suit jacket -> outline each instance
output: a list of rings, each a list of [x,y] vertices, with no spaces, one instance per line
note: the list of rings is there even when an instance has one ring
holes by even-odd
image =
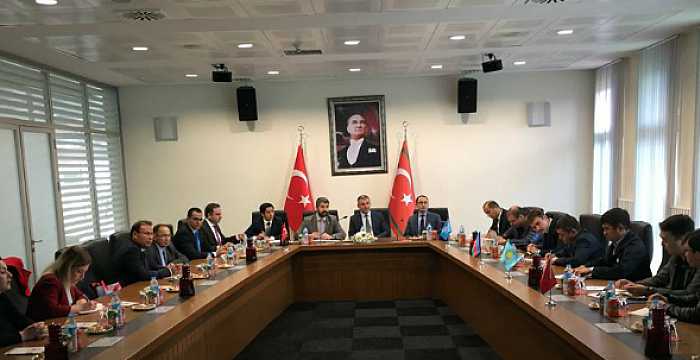
[[[370,142],[365,138],[361,145],[356,162],[351,165],[348,160],[347,153],[349,146],[345,146],[338,151],[337,156],[338,168],[345,169],[343,168],[364,167],[377,167],[381,165],[380,149],[378,145]]]
[[[222,245],[228,242],[235,243],[239,242],[235,236],[229,237],[224,236],[219,225],[218,233],[222,242],[221,244],[217,243],[214,233],[216,229],[209,225],[208,221],[204,220],[200,229],[202,232],[202,238],[203,243],[206,243],[208,248],[212,248],[216,249],[217,245]]]
[[[667,315],[668,315],[681,321],[695,323],[700,323],[700,295],[696,293],[683,295],[677,295],[669,294],[668,299],[670,304],[667,310]]]
[[[163,267],[159,251],[159,246],[154,243],[148,249],[147,247],[146,256],[149,270],[158,270]],[[173,263],[185,263],[189,262],[188,258],[185,255],[178,251],[171,242],[165,249],[165,259],[166,265]]]
[[[149,281],[152,277],[159,278],[163,278],[171,275],[169,269],[162,267],[155,269],[150,268],[147,256],[148,248],[143,248],[132,241],[130,241],[122,255],[116,261],[116,266],[119,276],[119,281],[122,286],[127,286],[133,283],[141,281]]]
[[[690,267],[682,256],[673,256],[668,261],[659,271],[655,276],[639,281],[638,284],[644,285],[649,287],[652,293],[659,293],[666,296],[671,295],[686,295],[700,292],[700,271],[696,268]],[[678,270],[682,267],[686,267],[685,272],[681,275]],[[675,277],[682,276],[682,279]],[[680,286],[673,286],[677,284]]]
[[[329,234],[336,240],[341,240],[345,239],[346,235],[345,231],[342,228],[336,216],[328,214],[326,218],[325,233]],[[312,214],[312,215],[305,217],[299,229],[301,230],[296,234],[300,237],[305,227],[307,229],[309,234],[313,233],[318,231],[317,220],[317,213]]]
[[[252,221],[250,225],[246,230],[245,233],[247,237],[256,236],[265,231],[265,226],[264,221],[262,215],[256,217]],[[282,218],[278,216],[273,216],[273,217],[269,233],[264,234],[267,236],[274,236],[277,240],[281,239],[282,230],[283,222]]]
[[[418,236],[422,234],[418,227],[419,215],[418,211],[409,218],[408,223],[406,229],[404,233],[405,236]],[[427,224],[431,225],[432,229],[439,232],[441,229],[441,219],[440,215],[428,211],[426,215],[426,220]]]
[[[68,300],[63,283],[53,274],[48,273],[42,276],[34,287],[30,296],[27,309],[27,316],[35,321],[43,321],[48,319],[67,316],[69,314],[71,305]],[[70,290],[73,303],[82,298],[83,294],[77,287],[71,286]]]
[[[592,274],[593,278],[612,280],[623,279],[627,279],[633,281],[638,281],[651,276],[649,254],[647,248],[639,237],[629,230],[626,235],[615,244],[610,245],[605,256],[587,264],[594,267]]]
[[[32,324],[32,321],[20,312],[12,303],[5,293],[0,293],[0,347],[3,347],[15,344],[21,342],[21,337],[19,332],[23,330],[28,326]]]
[[[375,211],[370,211],[370,216],[372,232],[376,238],[382,238],[389,237],[390,231],[389,227],[384,216],[380,213]],[[352,236],[358,232],[361,231],[364,225],[364,217],[362,213],[354,214],[350,217],[348,235]]]
[[[492,220],[492,224],[490,230],[496,231],[497,235],[502,236],[510,229],[511,225],[507,218],[507,211],[502,208],[498,218]]]
[[[563,266],[570,265],[573,267],[577,267],[583,265],[600,257],[603,255],[603,249],[599,240],[594,235],[587,231],[583,230],[578,233],[575,238],[574,243],[561,247],[555,254],[557,258],[553,265]]]
[[[204,231],[200,228],[201,251],[198,251],[195,242],[195,235],[189,226],[185,225],[179,230],[173,238],[172,241],[177,250],[186,256],[189,260],[200,259],[205,259],[209,253],[216,251],[216,243],[208,241],[205,238]]]

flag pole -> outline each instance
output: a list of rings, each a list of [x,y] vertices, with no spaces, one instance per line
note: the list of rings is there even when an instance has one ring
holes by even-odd
[[[547,302],[545,304],[546,306],[551,308],[552,307],[556,306],[558,304],[553,300],[552,296],[552,292],[553,286],[549,291],[549,298]]]
[[[403,129],[404,141],[408,140],[407,139],[407,133],[408,123],[407,121],[403,121],[402,124]]]
[[[303,146],[303,140],[305,136],[304,130],[304,126],[300,124],[299,126],[298,124],[297,130],[299,134],[299,144]]]

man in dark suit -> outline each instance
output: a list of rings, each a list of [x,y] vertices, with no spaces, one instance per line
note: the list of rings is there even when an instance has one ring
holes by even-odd
[[[539,235],[538,239],[534,242],[527,245],[527,251],[533,253],[539,250],[546,252],[555,251],[559,246],[558,236],[556,230],[558,219],[557,213],[547,212],[546,214],[541,208],[536,208],[531,210],[528,214],[527,222],[532,230]]]
[[[220,246],[228,242],[235,243],[239,242],[239,238],[235,235],[227,237],[222,232],[219,224],[223,217],[222,208],[218,203],[210,203],[206,205],[204,212],[205,218],[202,224],[201,229],[203,241],[211,246],[219,249],[218,255],[225,253],[225,249],[220,248]]]
[[[173,238],[173,242],[178,251],[184,254],[190,260],[207,258],[208,254],[216,252],[216,242],[205,241],[201,228],[203,220],[202,210],[198,208],[190,208],[187,213],[187,217],[185,226],[181,227]]]
[[[246,229],[245,234],[248,238],[254,236],[258,239],[266,239],[272,236],[276,239],[281,240],[283,223],[284,221],[281,217],[275,216],[275,207],[270,203],[265,202],[259,206],[259,210],[260,216],[255,217],[248,228]]]
[[[149,280],[154,277],[157,278],[162,278],[170,276],[171,272],[169,268],[163,267],[157,270],[151,270],[148,263],[147,256],[147,249],[153,244],[153,227],[150,221],[141,220],[133,224],[131,228],[131,240],[126,246],[120,257],[115,261],[119,275],[119,281],[123,287],[136,282]]]
[[[485,214],[492,220],[492,224],[488,232],[486,237],[495,239],[499,236],[503,236],[506,232],[511,226],[511,224],[508,220],[507,212],[502,208],[499,205],[496,201],[490,200],[482,204],[482,209]]]
[[[421,236],[422,232],[430,226],[432,231],[433,230],[441,231],[441,220],[440,215],[428,211],[429,205],[429,200],[427,196],[423,195],[419,195],[416,199],[416,211],[409,219],[404,236]]]
[[[364,231],[370,233],[378,238],[382,238],[389,237],[390,229],[384,216],[380,213],[375,211],[371,211],[371,204],[369,196],[365,195],[360,195],[357,199],[357,204],[359,211],[359,213],[354,214],[350,217],[348,235],[352,236],[360,231]]]
[[[554,265],[563,266],[569,265],[576,267],[583,265],[600,257],[603,255],[603,248],[599,240],[591,233],[581,229],[579,222],[573,216],[566,214],[558,219],[556,226],[556,232],[562,244],[562,245],[553,255],[553,261]]]
[[[629,214],[626,210],[618,208],[612,208],[602,215],[601,221],[604,237],[611,243],[605,256],[574,269],[578,275],[592,274],[592,278],[609,280],[628,279],[632,281],[638,281],[651,276],[649,254],[645,245],[639,237],[629,230],[631,222]]]
[[[166,224],[158,224],[153,227],[153,231],[155,239],[154,244],[148,248],[147,256],[150,269],[153,270],[158,270],[173,263],[187,263],[188,261],[187,257],[178,251],[171,242],[172,234],[172,225]]]
[[[369,142],[366,138],[368,128],[366,119],[361,114],[353,114],[347,120],[347,132],[349,135],[349,145],[342,148],[337,152],[337,167],[341,169],[361,167],[377,167],[381,166],[380,147],[376,144]]]

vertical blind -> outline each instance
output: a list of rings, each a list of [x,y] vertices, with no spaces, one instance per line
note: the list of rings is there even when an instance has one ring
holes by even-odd
[[[26,66],[0,58],[0,118],[4,118],[42,123],[47,123],[47,118],[45,91],[45,80],[43,72],[38,69]]]
[[[651,223],[658,235],[658,223],[664,219],[671,204],[675,175],[674,164],[675,130],[678,120],[678,106],[675,91],[678,86],[678,78],[676,70],[678,69],[678,52],[677,39],[673,39],[642,51],[640,60],[636,155],[636,181],[635,218]],[[656,269],[660,263],[662,251],[660,242],[654,241],[654,259],[652,259],[652,269]]]

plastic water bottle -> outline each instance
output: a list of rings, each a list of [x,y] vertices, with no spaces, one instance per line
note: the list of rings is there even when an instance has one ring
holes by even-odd
[[[111,314],[110,316],[111,324],[115,329],[123,327],[125,323],[125,312],[118,295],[116,292],[111,293],[110,307],[109,311]]]
[[[428,224],[425,231],[427,232],[426,239],[427,240],[432,240],[432,228],[431,224]]]
[[[156,306],[160,305],[160,287],[156,277],[151,277],[150,283],[149,288],[150,286],[150,291],[155,294],[155,296],[154,301]]]
[[[607,309],[608,301],[615,296],[615,292],[614,283],[613,281],[609,281],[605,289],[602,297],[604,298],[604,302],[603,307],[604,311],[603,314],[608,314]]]
[[[309,236],[308,229],[306,228],[304,228],[302,232],[302,245],[308,245],[309,243]]]
[[[76,313],[69,313],[68,318],[68,323],[65,328],[66,335],[69,339],[67,346],[69,352],[78,352],[78,329],[76,321]]]
[[[227,259],[227,265],[235,265],[235,250],[233,246],[228,246],[227,249],[227,255],[226,253]]]
[[[214,258],[211,253],[208,253],[207,258],[207,263],[209,270],[212,270],[214,267]]]
[[[563,294],[567,294],[568,293],[567,288],[569,285],[569,281],[572,277],[573,276],[573,272],[572,268],[570,264],[567,264],[565,271],[563,274],[562,279],[562,290]]]

